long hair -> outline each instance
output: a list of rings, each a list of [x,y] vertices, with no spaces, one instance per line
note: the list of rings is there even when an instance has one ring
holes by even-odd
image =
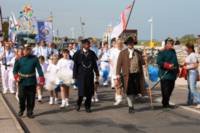
[[[187,48],[192,50],[192,52],[195,52],[194,45],[194,44],[188,42],[188,44],[187,42],[185,46],[187,47]]]

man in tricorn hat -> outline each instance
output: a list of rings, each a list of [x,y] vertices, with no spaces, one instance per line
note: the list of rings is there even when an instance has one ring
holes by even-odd
[[[144,62],[143,61],[142,54],[138,50],[134,49],[135,40],[131,37],[128,37],[128,38],[125,42],[128,48],[125,49],[120,52],[117,63],[117,76],[119,81],[120,79],[120,74],[122,71],[122,77],[124,80],[124,88],[126,92],[127,96],[127,100],[129,108],[129,113],[134,113],[134,107],[133,105],[134,97],[140,93],[144,95],[146,94],[146,90],[144,88],[145,79],[144,81],[143,67],[142,66]]]
[[[166,108],[171,107],[169,103],[170,97],[174,88],[175,84],[175,81],[179,72],[179,67],[177,59],[176,53],[173,47],[174,45],[174,40],[171,38],[167,38],[165,41],[165,48],[161,51],[158,53],[157,62],[159,69],[159,74],[161,78],[161,84],[162,100],[163,108]]]
[[[33,111],[35,104],[35,98],[37,81],[36,76],[36,69],[37,69],[39,76],[39,84],[43,85],[45,81],[44,77],[39,61],[37,57],[31,54],[31,46],[29,45],[25,45],[25,47],[23,53],[25,55],[15,62],[13,72],[15,80],[18,82],[19,88],[19,103],[20,109],[18,115],[18,116],[22,116],[25,110],[26,107],[27,109],[27,117],[31,118],[35,117],[33,115]]]
[[[77,102],[77,111],[79,111],[83,100],[83,97],[86,97],[85,104],[85,106],[86,112],[90,113],[91,111],[91,99],[94,94],[94,72],[96,76],[96,81],[98,81],[99,77],[99,73],[97,65],[97,57],[94,52],[90,50],[90,43],[88,39],[85,39],[81,41],[82,45],[82,49],[76,52],[73,57],[74,63],[73,74],[73,78],[77,81],[78,91],[78,97],[79,95]]]

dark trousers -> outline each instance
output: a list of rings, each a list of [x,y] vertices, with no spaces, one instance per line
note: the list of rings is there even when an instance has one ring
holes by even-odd
[[[35,104],[36,87],[35,85],[31,86],[27,86],[19,85],[19,93],[18,95],[19,99],[19,103],[20,111],[23,112],[24,112],[27,107],[27,114],[32,114],[33,112],[33,111]]]
[[[138,73],[131,73],[133,74],[129,74],[128,86],[127,95],[139,95],[137,94],[141,93],[140,88],[140,74]]]
[[[169,80],[163,79],[165,80],[161,80],[161,85],[162,99],[163,97],[162,102],[163,106],[168,106],[169,104],[170,97],[173,91],[175,84],[175,80]]]
[[[86,98],[84,106],[85,104],[85,108],[91,108],[91,101],[92,97],[91,96],[89,96],[87,97]],[[77,101],[77,105],[80,106],[81,106],[83,100],[83,96],[79,96]]]

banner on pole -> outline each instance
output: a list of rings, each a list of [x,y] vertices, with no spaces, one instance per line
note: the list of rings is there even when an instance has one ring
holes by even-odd
[[[53,27],[52,22],[48,21],[38,21],[37,23],[38,31],[38,35],[36,40],[38,41],[36,42],[43,40],[47,42],[47,43],[51,43],[53,40]]]

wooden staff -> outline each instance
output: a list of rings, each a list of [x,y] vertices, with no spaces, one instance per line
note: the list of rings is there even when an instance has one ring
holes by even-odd
[[[148,96],[149,94],[150,105],[153,110],[153,107],[154,109],[153,104],[152,92],[151,83],[149,78],[148,65],[148,60],[147,62],[148,58],[147,60],[148,56],[147,58],[146,48],[144,48],[144,54],[145,62],[146,76],[148,80]]]

